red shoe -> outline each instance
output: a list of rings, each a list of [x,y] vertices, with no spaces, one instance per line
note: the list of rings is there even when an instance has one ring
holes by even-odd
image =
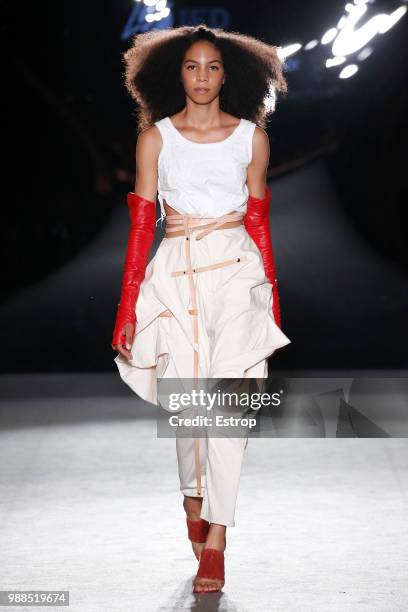
[[[194,587],[193,592],[215,592],[221,590],[225,582],[224,557],[224,552],[220,550],[212,548],[204,548],[201,554],[198,571],[194,580]],[[208,590],[196,587],[204,587],[209,586]]]
[[[197,543],[205,543],[206,541],[210,525],[209,522],[203,519],[196,520],[192,520],[187,517],[186,516],[186,520],[188,529],[188,537],[192,542]]]
[[[210,525],[209,522],[203,519],[196,520],[192,520],[186,517],[187,526],[188,530],[188,537],[192,544],[201,545],[203,546],[195,546],[199,550],[198,554],[194,551],[198,560],[199,560],[201,552],[204,547],[209,529]]]

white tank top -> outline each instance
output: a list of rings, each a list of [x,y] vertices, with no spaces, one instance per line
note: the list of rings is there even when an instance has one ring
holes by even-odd
[[[248,166],[252,158],[252,141],[256,124],[243,118],[233,132],[224,140],[212,143],[196,143],[184,137],[168,116],[154,123],[160,131],[163,143],[158,160],[158,197],[161,209],[161,216],[157,221],[163,221],[165,214],[163,200],[178,212],[184,214],[191,214],[204,217],[217,217],[233,211],[245,212],[249,193],[246,183]]]

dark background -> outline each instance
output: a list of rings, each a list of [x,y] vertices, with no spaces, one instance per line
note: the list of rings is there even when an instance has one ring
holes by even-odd
[[[3,174],[1,320],[0,330],[3,348],[3,372],[115,371],[110,341],[119,294],[128,227],[126,193],[134,187],[135,108],[123,84],[122,54],[131,42],[120,38],[134,2],[129,1],[85,1],[15,4],[2,8],[1,52],[4,98],[9,104],[3,115]],[[273,196],[271,225],[280,288],[283,330],[293,342],[273,356],[273,367],[297,369],[399,369],[407,366],[407,273],[408,253],[404,213],[406,205],[407,14],[390,31],[372,41],[373,54],[359,64],[359,73],[344,81],[337,77],[339,70],[323,67],[331,46],[295,54],[288,63],[289,96],[279,101],[267,129],[271,144],[270,183]],[[224,8],[230,17],[229,29],[250,33],[278,46],[317,39],[343,15],[345,2],[287,0],[283,2],[174,2],[175,25],[181,25],[181,14],[192,20],[196,8]],[[401,3],[380,0],[370,5],[370,14],[395,10]]]

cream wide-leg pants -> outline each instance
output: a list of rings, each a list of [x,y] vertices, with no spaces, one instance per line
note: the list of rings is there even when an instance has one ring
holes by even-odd
[[[200,517],[210,522],[231,527],[236,525],[234,519],[241,469],[247,438],[217,438],[211,437],[205,438],[199,437],[199,451],[201,471],[201,488],[203,500]],[[177,438],[177,449],[178,467],[180,482],[180,490],[185,496],[197,497],[196,478],[194,466],[195,457],[194,438]]]
[[[185,428],[179,426],[176,430],[176,447],[180,485],[180,490],[183,495],[191,497],[203,498],[200,517],[208,522],[231,527],[235,527],[235,514],[241,471],[245,450],[248,443],[247,428],[236,426],[241,437],[235,437],[233,428],[195,427],[196,437],[185,437]],[[197,415],[207,415],[215,419],[216,414],[225,417],[233,417],[238,420],[248,417],[248,408],[236,406],[215,409],[215,414],[201,410],[190,408],[182,411],[181,415],[185,418],[191,418]],[[258,390],[262,388],[262,379],[267,378],[267,362],[265,360],[248,369],[244,378],[230,391],[236,391],[241,394],[249,391],[249,379],[256,378]],[[196,454],[198,450],[198,461]],[[198,479],[200,484],[198,489]]]
[[[260,378],[267,378],[267,359],[277,349],[291,342],[275,322],[272,309],[272,286],[265,275],[261,253],[243,225],[203,232],[189,225],[193,220],[183,214],[181,219],[186,235],[164,237],[153,258],[149,261],[136,305],[136,332],[131,349],[133,359],[129,361],[119,353],[115,359],[120,375],[136,394],[148,402],[158,404],[158,382],[165,378],[183,379]],[[247,437],[208,437],[188,438],[176,437],[176,443],[181,493],[203,498],[201,516],[208,521],[229,526],[235,526],[234,516],[240,475]]]

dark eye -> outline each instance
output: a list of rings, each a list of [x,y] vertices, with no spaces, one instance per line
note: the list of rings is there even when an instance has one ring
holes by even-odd
[[[219,69],[219,67],[215,65],[213,66],[211,66],[211,68],[215,68],[216,71],[220,70]]]
[[[196,66],[192,65],[188,65],[187,67],[187,71],[189,68],[193,68]]]

